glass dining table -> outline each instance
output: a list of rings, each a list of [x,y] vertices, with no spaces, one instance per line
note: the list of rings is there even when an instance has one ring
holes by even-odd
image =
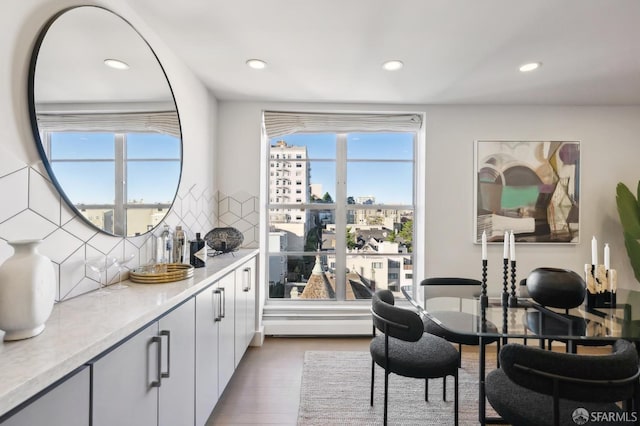
[[[553,341],[565,343],[567,351],[574,351],[578,345],[606,345],[618,339],[625,339],[636,343],[640,342],[640,291],[625,290],[619,289],[616,294],[616,303],[606,307],[588,307],[584,304],[571,310],[545,307],[528,298],[518,298],[516,306],[503,305],[502,298],[489,298],[485,307],[479,299],[442,297],[430,299],[424,302],[425,314],[442,327],[452,333],[479,337],[479,421],[481,425],[492,423],[504,423],[501,418],[487,417],[486,412],[485,386],[486,364],[486,344],[500,338],[502,344],[516,341],[520,343],[537,344],[544,348],[547,342]],[[460,317],[455,316],[455,312],[461,312]]]

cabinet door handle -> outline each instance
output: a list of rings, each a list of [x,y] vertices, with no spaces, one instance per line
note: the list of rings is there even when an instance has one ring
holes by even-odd
[[[167,338],[167,369],[166,373],[161,373],[161,377],[164,378],[169,378],[170,376],[171,354],[170,356],[171,349],[170,351],[171,345],[171,335],[169,330],[163,330],[161,331],[160,332],[160,336],[166,336]]]
[[[246,292],[250,291],[251,287],[251,268],[248,267],[243,270],[244,274],[244,281],[245,285],[243,287],[243,291]]]
[[[212,298],[213,306],[214,322],[222,321],[219,313],[221,310],[221,293],[219,289],[214,289],[212,293],[214,297]],[[216,305],[216,298],[218,303]]]
[[[161,371],[162,349],[161,343],[162,341],[161,337],[155,336],[151,338],[152,343],[156,343],[157,365],[157,381],[153,381],[150,385],[152,387],[160,387],[161,385],[162,372]]]
[[[226,312],[226,296],[225,289],[224,287],[220,287],[219,289],[221,293],[221,300],[220,307],[221,305],[220,315],[220,319],[225,318]]]

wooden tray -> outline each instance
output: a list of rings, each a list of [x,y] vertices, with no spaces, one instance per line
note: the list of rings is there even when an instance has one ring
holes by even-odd
[[[170,263],[168,264],[162,264],[146,265],[132,269],[129,273],[129,280],[133,282],[151,284],[165,283],[187,279],[193,276],[194,266],[187,264]]]

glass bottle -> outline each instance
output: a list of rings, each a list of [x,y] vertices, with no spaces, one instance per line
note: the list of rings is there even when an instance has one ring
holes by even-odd
[[[196,240],[192,240],[190,243],[190,264],[197,268],[204,267],[207,257],[207,251],[206,242],[202,239],[200,233],[196,233]]]
[[[185,263],[187,245],[186,244],[186,240],[185,233],[181,226],[177,225],[174,232],[173,241],[173,263]]]

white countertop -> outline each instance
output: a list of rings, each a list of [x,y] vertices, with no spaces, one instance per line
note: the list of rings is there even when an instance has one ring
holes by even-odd
[[[194,277],[186,280],[162,284],[139,284],[127,282],[128,288],[117,290],[109,290],[108,294],[90,293],[56,304],[43,332],[39,335],[25,340],[0,343],[0,416],[100,354],[104,351],[198,292],[237,267],[252,256],[258,254],[257,250],[245,249],[217,256],[208,260],[206,267],[194,269]],[[0,330],[0,341],[4,334]]]

